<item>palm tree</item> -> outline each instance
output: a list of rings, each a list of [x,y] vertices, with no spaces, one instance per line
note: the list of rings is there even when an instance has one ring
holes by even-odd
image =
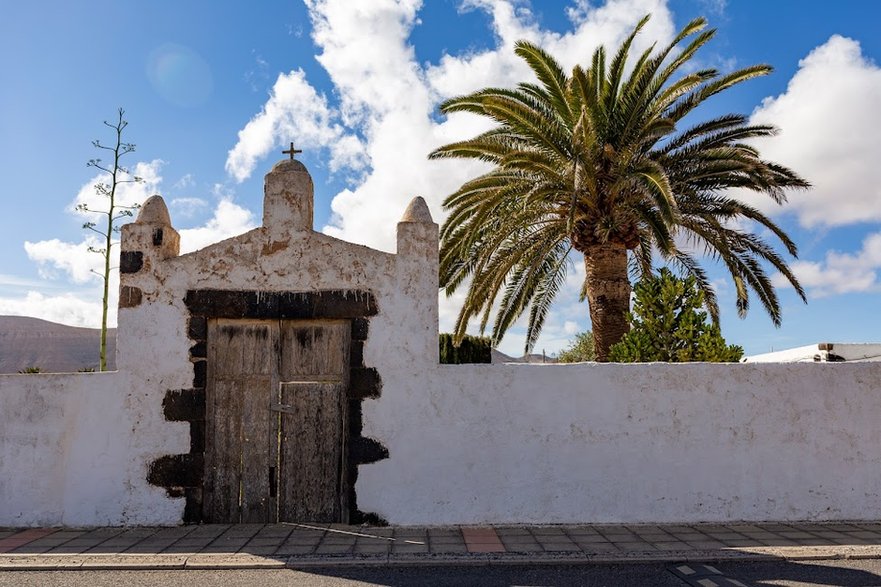
[[[551,55],[529,42],[517,42],[516,53],[528,63],[540,83],[520,83],[516,89],[488,88],[446,101],[440,108],[445,113],[465,111],[492,118],[498,126],[471,139],[438,148],[429,157],[479,159],[494,165],[490,172],[465,183],[443,203],[450,213],[441,230],[441,284],[448,295],[470,280],[454,333],[461,339],[471,319],[480,316],[480,331],[484,332],[493,313],[492,337],[497,344],[514,321],[529,309],[526,352],[534,346],[552,301],[564,283],[573,250],[582,253],[586,271],[581,297],[588,299],[598,361],[607,360],[609,348],[629,330],[626,318],[631,290],[630,276],[650,275],[654,255],[698,280],[713,320],[718,322],[718,303],[706,274],[694,254],[707,254],[726,266],[734,282],[739,316],[746,314],[752,289],[776,325],[780,325],[780,304],[763,264],[770,263],[805,300],[804,292],[783,258],[764,239],[741,228],[748,223],[768,229],[795,258],[796,246],[776,224],[754,207],[724,194],[727,188],[742,188],[765,194],[779,204],[785,202],[785,188],[806,188],[810,185],[791,170],[764,159],[746,140],[776,134],[774,126],[748,124],[746,116],[731,114],[679,128],[688,114],[707,99],[743,81],[770,73],[770,66],[758,65],[723,74],[709,68],[676,75],[714,35],[702,17],[691,22],[661,51],[645,50],[627,72],[626,62],[634,38],[649,19],[647,15],[634,29],[608,64],[604,48],[595,51],[590,68],[576,66],[569,77]]]

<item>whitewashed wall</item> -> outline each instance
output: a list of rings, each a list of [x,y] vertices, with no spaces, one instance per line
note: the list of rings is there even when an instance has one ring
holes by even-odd
[[[122,250],[141,254],[136,268],[121,275],[117,374],[0,375],[0,526],[178,524],[186,502],[147,482],[149,465],[161,457],[185,456],[193,449],[188,423],[166,421],[162,403],[169,393],[195,386],[185,295],[191,289],[308,292],[339,289],[369,291],[377,303],[363,351],[364,365],[376,369],[383,382],[380,398],[363,400],[363,436],[380,441],[390,458],[360,467],[356,491],[359,510],[377,513],[396,524],[605,522],[684,522],[738,520],[881,519],[881,363],[686,365],[437,365],[437,228],[423,202],[414,201],[397,226],[398,250],[396,256],[340,241],[312,231],[312,181],[299,163],[285,161],[266,176],[264,226],[193,253],[178,257],[178,238],[161,198],[146,202],[136,223],[124,227]]]
[[[381,401],[365,403],[365,432],[381,440],[389,448],[390,459],[362,467],[357,487],[360,507],[398,524],[603,522],[610,523],[787,520],[881,519],[881,365],[863,364],[731,365],[691,364],[596,365],[497,365],[445,366],[387,382]]]
[[[179,501],[167,499],[165,490],[147,484],[147,462],[163,454],[181,452],[189,443],[186,427],[180,424],[165,422],[161,415],[162,394],[149,392],[145,386],[131,387],[129,378],[119,373],[0,375],[0,526],[67,526],[175,524],[181,519]]]

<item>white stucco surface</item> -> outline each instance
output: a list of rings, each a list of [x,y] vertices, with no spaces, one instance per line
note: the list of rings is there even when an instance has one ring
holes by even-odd
[[[416,198],[398,223],[396,255],[337,240],[312,230],[312,180],[299,161],[282,161],[266,176],[264,226],[181,257],[178,237],[161,197],[147,200],[136,223],[124,226],[121,249],[130,254],[121,277],[116,374],[0,375],[0,526],[181,524],[186,501],[147,481],[152,463],[164,458],[193,467],[170,486],[173,494],[199,489],[200,442],[191,442],[189,422],[167,421],[162,402],[177,393],[199,392],[195,366],[204,366],[205,355],[190,355],[204,340],[188,328],[187,292],[213,290],[298,294],[343,291],[373,299],[361,369],[374,369],[383,383],[379,398],[363,400],[363,441],[375,440],[388,450],[388,458],[360,466],[355,490],[360,511],[376,513],[396,524],[600,522],[604,523],[864,519],[881,519],[881,363],[622,365],[438,365],[437,230],[424,203]]]
[[[180,520],[180,500],[169,500],[164,489],[150,486],[146,481],[148,461],[163,454],[182,452],[189,443],[186,428],[176,423],[164,422],[161,417],[161,395],[152,395],[145,389],[133,389],[120,373],[0,375],[0,526],[67,526],[177,524]]]
[[[603,522],[610,523],[788,520],[879,519],[881,511],[881,367],[877,363],[854,364],[740,365],[687,364],[599,365],[449,365],[388,381],[382,399],[365,405],[365,432],[381,440],[389,448],[390,459],[361,467],[357,489],[360,507],[398,524]]]

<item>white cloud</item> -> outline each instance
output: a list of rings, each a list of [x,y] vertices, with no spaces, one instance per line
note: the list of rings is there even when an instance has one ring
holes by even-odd
[[[74,326],[99,327],[101,318],[101,279],[99,275],[103,272],[103,255],[89,251],[89,247],[102,248],[106,245],[97,234],[85,233],[81,242],[67,242],[57,239],[23,243],[29,258],[37,264],[42,279],[67,280],[73,291],[69,294],[48,296],[35,290],[58,289],[59,284],[38,283],[6,275],[0,275],[0,285],[29,288],[24,297],[0,297],[0,314],[33,316]],[[211,191],[220,199],[211,217],[204,226],[181,229],[181,252],[190,252],[217,241],[248,231],[256,226],[252,212],[233,202],[231,190],[219,183]],[[136,163],[132,172],[146,180],[141,184],[124,184],[118,192],[118,202],[127,205],[139,204],[149,195],[158,191],[162,181],[159,171],[162,161]],[[93,209],[106,204],[101,196],[95,196],[93,185],[102,178],[96,177],[80,189],[69,211],[81,217],[93,218],[97,216],[76,212],[76,206],[83,202]],[[118,272],[115,267],[111,272],[109,290],[109,324],[115,325],[118,294]],[[208,202],[199,198],[179,198],[170,201],[174,212],[194,211],[208,206]],[[118,245],[114,245],[114,256],[118,253]]]
[[[141,203],[148,197],[157,192],[163,178],[160,174],[161,168],[165,162],[159,159],[148,162],[137,162],[131,170],[131,175],[140,177],[143,181],[135,183],[121,183],[116,187],[115,206],[131,206]],[[85,205],[91,210],[100,211],[107,210],[108,198],[96,192],[95,185],[99,183],[107,183],[109,175],[102,173],[98,173],[80,188],[69,210],[74,211],[78,206]],[[83,214],[88,218],[94,221],[101,220],[100,214]],[[127,180],[131,177],[122,176]],[[100,224],[97,228],[101,228]]]
[[[806,261],[797,261],[791,264],[791,268],[803,286],[808,289],[811,296],[818,297],[847,293],[877,291],[881,290],[881,282],[878,278],[878,272],[881,268],[881,232],[875,232],[864,239],[861,250],[853,254],[829,251],[822,262]],[[791,286],[783,276],[777,275],[774,279],[775,286],[783,288]]]
[[[881,69],[863,56],[858,42],[835,34],[801,61],[799,70],[790,81],[785,92],[777,97],[766,98],[750,119],[755,123],[778,125],[783,132],[778,136],[759,143],[763,156],[791,167],[813,184],[811,191],[793,193],[782,209],[765,198],[757,202],[753,196],[746,199],[773,213],[795,213],[804,227],[837,226],[866,221],[881,220],[881,168],[881,135],[874,130],[881,127]]]
[[[210,244],[248,231],[256,227],[252,212],[236,204],[231,199],[225,198],[220,200],[211,219],[203,226],[195,228],[180,230],[181,242],[181,253],[188,253],[202,248]]]
[[[48,296],[32,291],[22,298],[10,298],[0,297],[0,315],[30,316],[72,326],[95,328],[100,327],[101,317],[101,304],[100,293],[96,293],[90,300],[85,300],[77,294],[68,294],[53,296]],[[114,311],[108,316],[110,327],[116,327],[116,315]]]
[[[92,235],[87,235],[80,243],[70,243],[55,239],[36,242],[25,242],[24,247],[29,258],[37,263],[39,272],[42,277],[49,279],[57,278],[59,270],[76,284],[83,284],[91,281],[97,277],[96,273],[103,268],[103,255],[90,251],[88,247],[101,248],[106,245],[100,242],[98,238]]]
[[[426,156],[440,145],[472,136],[488,128],[490,121],[461,113],[438,122],[435,117],[438,103],[448,97],[492,85],[512,85],[529,78],[529,68],[512,52],[516,40],[529,39],[545,46],[567,68],[587,60],[598,44],[617,45],[644,14],[653,13],[652,20],[634,44],[639,51],[655,41],[666,42],[674,35],[672,16],[664,0],[611,0],[598,8],[585,1],[576,2],[568,13],[574,28],[562,34],[539,27],[525,2],[504,0],[468,0],[462,7],[487,12],[497,43],[486,51],[444,56],[435,64],[419,64],[409,38],[423,3],[419,0],[376,0],[356,3],[346,0],[305,0],[313,26],[312,37],[319,50],[318,60],[334,83],[333,104],[311,87],[300,70],[281,77],[264,108],[239,134],[239,141],[227,160],[227,171],[239,181],[250,174],[257,161],[292,135],[277,132],[280,124],[302,136],[305,124],[307,139],[317,146],[331,146],[331,169],[342,169],[358,179],[332,199],[332,222],[323,231],[337,237],[386,250],[394,250],[394,227],[412,197],[424,196],[437,222],[443,220],[441,200],[464,182],[487,169],[482,163],[463,161],[429,161]],[[574,321],[586,323],[587,305],[576,300],[582,283],[578,280],[561,295],[536,347],[554,351],[568,343]],[[441,329],[450,330],[461,303],[461,291],[451,299],[441,296]],[[503,348],[517,354],[522,351],[522,325],[517,325],[503,343]]]
[[[300,68],[287,74],[280,74],[271,90],[270,97],[262,109],[238,134],[238,143],[229,151],[226,163],[226,171],[240,183],[251,175],[259,159],[263,158],[280,145],[286,145],[294,139],[296,148],[303,149],[330,146],[332,151],[331,168],[351,167],[358,168],[360,159],[357,140],[346,136],[341,127],[333,122],[333,115],[324,96],[318,94],[305,79],[305,74]]]
[[[488,12],[497,40],[495,48],[476,54],[445,55],[438,64],[418,65],[408,38],[416,20],[419,2],[377,2],[353,4],[342,0],[311,0],[307,2],[314,27],[313,38],[321,50],[318,60],[325,67],[338,92],[340,118],[365,138],[369,169],[360,182],[336,195],[332,203],[333,217],[325,233],[389,251],[395,246],[393,230],[376,230],[377,226],[393,227],[412,196],[423,195],[437,220],[442,220],[441,201],[462,183],[487,169],[480,162],[458,161],[428,161],[427,155],[438,146],[483,132],[491,123],[487,120],[461,113],[439,122],[432,118],[441,99],[489,85],[511,85],[528,78],[528,69],[513,52],[513,43],[524,37],[544,44],[567,67],[585,59],[599,42],[615,43],[626,35],[640,16],[652,11],[655,16],[637,44],[641,47],[656,39],[669,39],[673,31],[672,19],[662,0],[614,0],[600,8],[586,9],[574,30],[563,35],[538,28],[524,4],[497,0],[471,0],[468,7]]]
[[[194,197],[173,198],[168,204],[172,217],[176,219],[181,217],[184,218],[189,218],[205,209],[209,204],[206,200]]]

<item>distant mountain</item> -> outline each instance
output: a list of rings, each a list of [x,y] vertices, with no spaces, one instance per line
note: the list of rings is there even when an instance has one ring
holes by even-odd
[[[538,354],[534,353],[520,357],[512,357],[496,349],[492,349],[492,363],[556,363],[558,362],[556,358],[547,356],[543,354]]]
[[[30,317],[10,316],[0,316],[0,373],[15,373],[29,367],[38,367],[43,372],[73,372],[86,368],[93,368],[97,370],[99,358],[100,329],[72,327]],[[107,355],[108,369],[115,369],[116,330],[111,328],[108,332],[108,351]]]

